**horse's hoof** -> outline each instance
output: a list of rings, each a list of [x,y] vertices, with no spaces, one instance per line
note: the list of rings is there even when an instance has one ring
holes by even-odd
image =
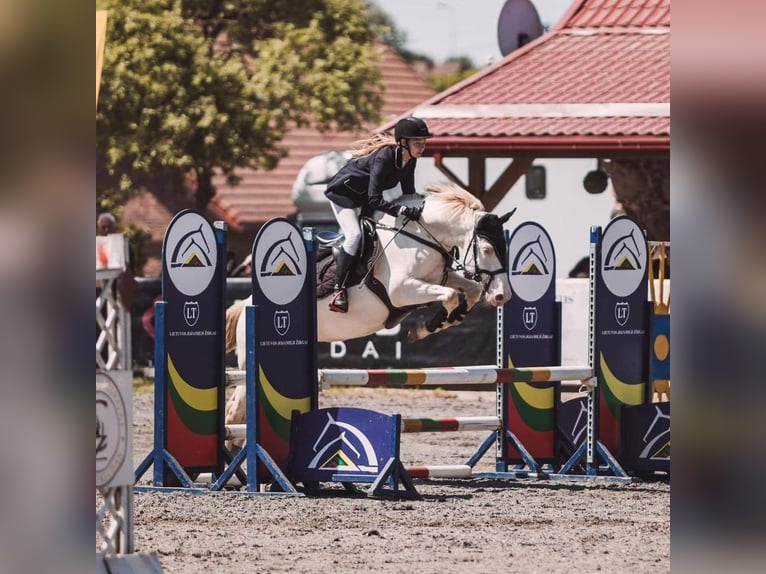
[[[275,480],[268,484],[267,489],[268,492],[284,492],[284,490],[280,484]]]

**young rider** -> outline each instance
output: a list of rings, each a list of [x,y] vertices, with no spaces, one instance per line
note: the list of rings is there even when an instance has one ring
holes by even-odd
[[[403,194],[415,194],[414,173],[417,161],[424,152],[426,140],[432,136],[425,122],[421,118],[407,117],[396,123],[393,137],[379,134],[363,141],[360,148],[352,153],[352,159],[330,180],[325,194],[329,200],[341,230],[345,236],[343,244],[336,252],[336,289],[329,306],[332,311],[343,313],[348,312],[348,300],[346,285],[349,273],[358,254],[361,241],[360,215],[367,215],[376,209],[395,216],[404,215],[410,220],[420,220],[421,208],[394,205],[383,198],[383,191],[400,184]]]

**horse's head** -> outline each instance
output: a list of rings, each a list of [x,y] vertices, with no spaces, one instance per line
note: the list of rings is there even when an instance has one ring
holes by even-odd
[[[484,285],[484,294],[486,302],[495,306],[501,306],[510,300],[512,295],[507,270],[507,246],[503,229],[503,224],[513,215],[513,210],[502,216],[491,214],[480,215],[475,224],[473,247],[474,251],[475,273]]]

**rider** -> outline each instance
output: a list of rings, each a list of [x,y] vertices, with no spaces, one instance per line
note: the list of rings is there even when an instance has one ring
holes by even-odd
[[[334,294],[329,306],[332,311],[343,313],[348,312],[348,301],[346,283],[360,247],[361,235],[359,216],[377,210],[396,216],[403,215],[410,220],[419,221],[422,209],[417,207],[397,206],[383,199],[383,191],[391,188],[400,182],[403,194],[415,194],[414,172],[418,158],[423,155],[427,139],[433,137],[424,120],[414,117],[407,117],[398,121],[395,127],[393,140],[389,135],[377,134],[362,142],[362,147],[352,153],[352,159],[330,180],[325,194],[329,200],[341,230],[345,236],[343,245],[335,251],[337,280]]]

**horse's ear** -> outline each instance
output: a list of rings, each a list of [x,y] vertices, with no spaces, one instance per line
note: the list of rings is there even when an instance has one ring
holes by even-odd
[[[514,208],[514,209],[503,215],[499,217],[499,220],[501,224],[503,224],[508,221],[510,217],[514,214],[517,208]]]

